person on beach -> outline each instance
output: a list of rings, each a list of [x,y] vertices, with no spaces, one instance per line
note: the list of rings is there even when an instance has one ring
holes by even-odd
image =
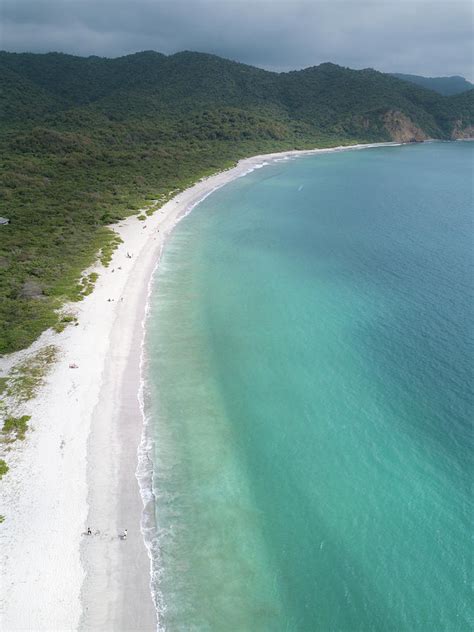
[[[92,531],[90,527],[88,527],[87,530],[87,535],[92,535]]]
[[[124,533],[120,536],[122,540],[126,540],[127,538],[128,530],[126,529],[122,532]]]

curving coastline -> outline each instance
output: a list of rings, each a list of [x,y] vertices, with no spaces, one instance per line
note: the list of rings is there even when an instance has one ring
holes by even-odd
[[[391,145],[400,143],[377,143],[319,150],[293,151],[257,156],[240,161],[236,167],[205,179],[179,194],[143,223],[132,217],[113,227],[123,239],[108,268],[94,267],[100,275],[94,292],[74,308],[80,324],[58,335],[48,331],[27,351],[1,361],[4,370],[17,358],[48,344],[55,344],[59,349],[59,359],[38,396],[29,403],[34,430],[15,454],[9,475],[4,480],[0,498],[6,521],[1,531],[0,542],[2,548],[0,620],[2,629],[11,630],[23,629],[146,630],[156,629],[156,615],[150,592],[150,559],[143,539],[141,519],[146,496],[148,471],[140,470],[142,497],[138,492],[136,473],[138,446],[144,459],[149,448],[144,429],[143,407],[139,399],[146,309],[151,279],[166,237],[179,220],[216,189],[270,161],[308,154]],[[124,528],[128,528],[128,538],[125,543],[117,537]],[[85,537],[83,533],[89,524],[96,535]],[[71,361],[78,365],[77,370],[68,369]]]

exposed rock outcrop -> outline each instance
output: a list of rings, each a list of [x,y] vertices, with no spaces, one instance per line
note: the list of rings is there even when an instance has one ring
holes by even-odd
[[[474,125],[470,124],[464,124],[461,118],[455,122],[453,130],[450,137],[454,140],[461,139],[474,139]]]
[[[428,135],[419,127],[414,124],[405,114],[399,111],[389,110],[383,117],[384,127],[390,135],[393,141],[400,142],[419,142],[429,139]]]

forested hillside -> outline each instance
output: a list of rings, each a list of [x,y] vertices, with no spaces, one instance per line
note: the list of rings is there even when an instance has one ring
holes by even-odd
[[[99,255],[106,262],[114,243],[114,234],[106,226],[158,199],[162,204],[170,191],[185,188],[200,177],[230,165],[243,156],[270,151],[391,140],[452,139],[472,134],[474,91],[448,98],[375,70],[356,71],[330,64],[288,73],[274,73],[200,53],[183,52],[168,57],[152,51],[115,59],[83,58],[60,54],[16,54],[1,52],[0,57],[0,216],[11,219],[10,225],[0,226],[0,354],[28,346],[45,327],[59,325],[56,309],[67,300],[80,300],[90,289],[90,281],[81,280],[81,271]]]
[[[468,81],[463,77],[459,76],[439,77],[425,77],[416,75],[395,73],[391,76],[393,76],[403,80],[411,82],[421,86],[435,91],[445,96],[449,96],[465,92],[473,89],[474,87],[472,83]]]

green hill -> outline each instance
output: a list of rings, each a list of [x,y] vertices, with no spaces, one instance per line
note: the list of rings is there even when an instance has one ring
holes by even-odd
[[[395,73],[391,75],[402,80],[416,84],[425,88],[433,90],[444,96],[449,96],[472,90],[474,85],[463,77],[459,76],[439,77],[426,77],[415,75]]]
[[[0,52],[0,216],[12,219],[10,225],[0,227],[0,354],[29,345],[45,327],[59,324],[55,309],[68,300],[79,300],[90,289],[87,281],[81,282],[81,273],[100,253],[105,261],[113,246],[114,234],[106,226],[155,200],[164,199],[171,190],[182,189],[203,176],[230,165],[243,156],[272,151],[391,140],[412,141],[432,137],[446,139],[464,137],[472,133],[474,92],[447,97],[371,69],[358,71],[329,64],[288,73],[274,73],[206,54],[185,52],[167,56],[150,51],[115,59],[83,58],[56,53],[43,55]]]
[[[384,117],[387,112],[396,110],[408,117],[423,135],[433,134],[439,137],[449,137],[452,130],[444,119],[436,119],[436,106],[446,103],[446,111],[452,110],[452,103],[441,99],[407,81],[397,81],[394,77],[370,69],[357,71],[327,63],[300,71],[285,73],[274,73],[203,53],[182,52],[169,57],[150,51],[115,59],[83,58],[57,53],[43,55],[0,53],[0,76],[3,88],[0,115],[4,125],[19,121],[24,124],[41,120],[57,127],[66,119],[44,116],[65,113],[70,120],[86,110],[93,115],[102,115],[113,121],[146,120],[147,124],[159,128],[169,121],[208,109],[234,108],[261,111],[265,117],[286,122],[289,134],[295,121],[308,123],[316,135],[340,134],[341,130],[348,135],[374,134],[385,139],[393,138],[395,132],[385,126]],[[15,89],[21,92],[23,107],[18,108],[19,95],[14,93]]]

